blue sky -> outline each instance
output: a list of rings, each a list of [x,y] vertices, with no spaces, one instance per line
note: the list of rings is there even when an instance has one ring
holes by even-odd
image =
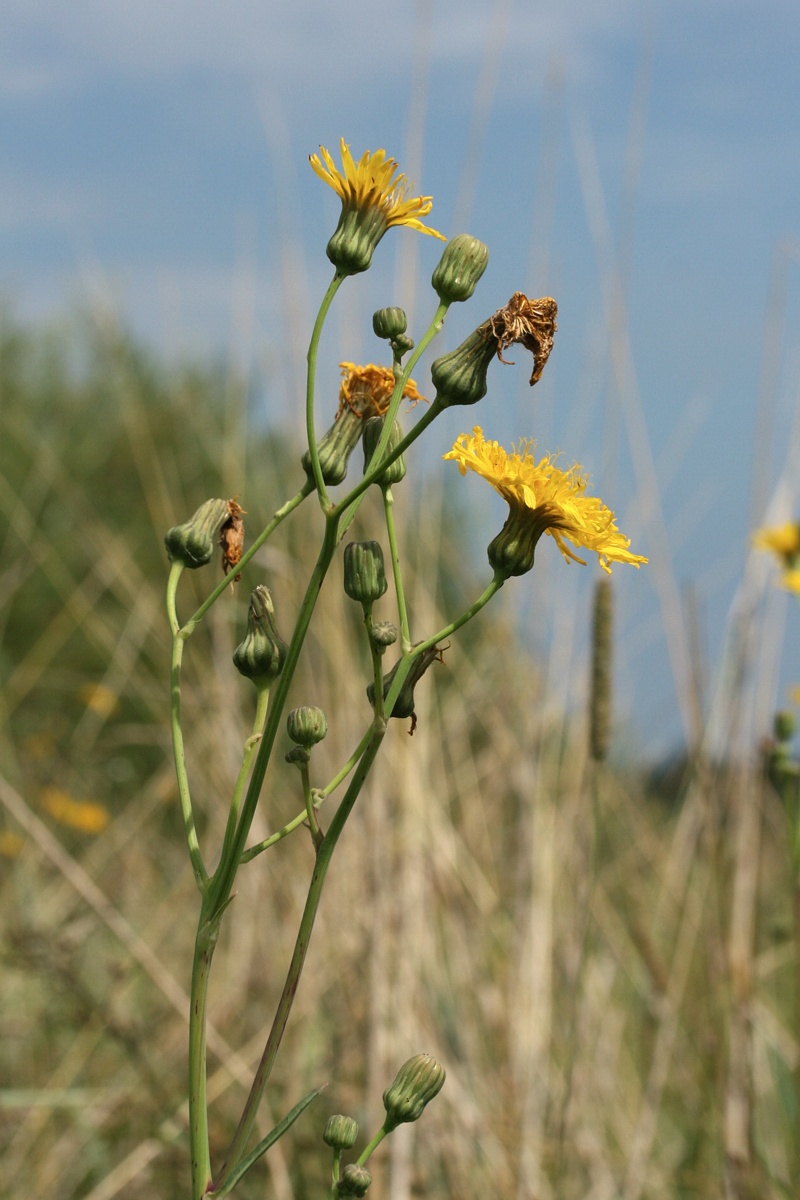
[[[700,612],[700,642],[711,674],[720,663],[732,607],[787,631],[782,658],[759,691],[757,723],[800,672],[800,614],[770,587],[766,563],[748,561],[747,540],[772,495],[771,519],[786,519],[798,503],[798,472],[788,469],[800,381],[800,82],[800,10],[794,0],[677,0],[673,2],[428,0],[386,7],[356,0],[280,3],[269,0],[70,0],[6,0],[0,62],[2,193],[0,197],[0,285],[19,315],[40,321],[78,300],[111,303],[134,330],[167,356],[222,350],[245,370],[258,366],[268,377],[267,419],[292,418],[308,328],[330,272],[323,250],[339,205],[306,165],[308,154],[345,136],[356,153],[384,146],[435,203],[430,222],[449,235],[466,229],[489,244],[491,262],[474,300],[453,313],[442,344],[446,349],[516,291],[557,296],[560,312],[556,348],[542,383],[529,394],[523,372],[499,371],[480,412],[449,414],[441,448],[476,420],[500,440],[533,434],[541,447],[581,461],[638,550],[652,555],[656,569],[615,573],[620,592],[620,701],[653,749],[679,737],[678,708],[692,652],[684,631],[664,636],[690,592]],[[401,303],[422,320],[431,306],[426,280],[439,255],[434,240],[398,230],[383,242],[370,275],[354,280],[328,336],[322,382],[335,392],[337,360],[375,357],[368,316],[380,304]],[[546,585],[567,588],[580,617],[588,602],[588,572],[569,569],[562,585],[551,562]],[[546,624],[520,600],[520,614],[546,647],[558,623]],[[764,364],[765,328],[773,333],[774,350]],[[568,669],[580,675],[580,646]]]

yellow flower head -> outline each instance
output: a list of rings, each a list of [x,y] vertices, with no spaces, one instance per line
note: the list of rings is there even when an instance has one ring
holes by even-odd
[[[753,544],[757,548],[769,551],[777,557],[784,569],[779,585],[795,593],[800,595],[800,522],[789,522],[782,526],[759,529],[753,536]]]
[[[422,223],[419,218],[428,214],[432,207],[432,196],[409,196],[410,187],[394,159],[387,157],[383,148],[373,153],[367,150],[356,164],[348,146],[342,138],[340,143],[343,171],[337,168],[329,151],[320,145],[320,156],[310,155],[309,162],[316,174],[337,192],[342,202],[342,211],[337,229],[328,244],[327,254],[340,273],[348,276],[369,269],[375,248],[389,227],[403,225],[446,241],[443,235]]]
[[[342,380],[340,387],[338,416],[347,408],[358,416],[367,418],[378,415],[383,415],[387,410],[397,381],[391,368],[370,364],[360,366],[350,362],[341,362]],[[415,382],[409,378],[403,392],[403,397],[409,399],[413,405],[426,399],[419,392]]]
[[[110,814],[104,806],[96,802],[76,800],[57,787],[45,787],[41,794],[41,802],[46,811],[60,824],[88,834],[100,834],[110,822]]]
[[[510,512],[503,529],[489,546],[489,559],[496,571],[506,576],[523,574],[533,566],[535,546],[544,532],[552,536],[566,559],[586,564],[566,543],[595,552],[603,569],[610,574],[612,562],[626,562],[638,567],[649,559],[630,553],[629,540],[618,530],[613,513],[599,499],[585,494],[587,481],[577,464],[562,472],[549,455],[535,462],[531,440],[523,440],[510,454],[496,442],[486,440],[480,427],[475,426],[472,435],[462,434],[444,458],[456,461],[462,474],[469,469],[484,477],[508,503]]]

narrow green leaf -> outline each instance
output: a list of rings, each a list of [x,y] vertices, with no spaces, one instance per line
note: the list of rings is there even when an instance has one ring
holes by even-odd
[[[214,1187],[207,1195],[214,1200],[219,1200],[228,1195],[245,1174],[290,1127],[307,1107],[328,1085],[324,1084],[310,1092],[298,1102],[282,1120],[262,1139],[251,1153],[237,1163],[218,1187]]]

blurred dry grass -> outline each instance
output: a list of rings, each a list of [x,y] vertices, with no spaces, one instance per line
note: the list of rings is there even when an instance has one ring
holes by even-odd
[[[330,1087],[239,1191],[243,1197],[321,1195],[327,1170],[319,1136],[330,1112],[351,1112],[367,1134],[380,1122],[382,1091],[407,1055],[429,1050],[448,1067],[447,1086],[418,1125],[401,1128],[375,1157],[375,1197],[499,1195],[527,1200],[788,1196],[795,1185],[797,1028],[793,1016],[790,878],[783,811],[754,768],[694,759],[664,797],[651,794],[643,767],[623,774],[587,761],[585,721],[566,714],[547,681],[555,675],[491,608],[419,686],[417,732],[398,721],[339,847],[263,1122],[264,1130],[307,1090],[328,1079]],[[186,1076],[187,996],[197,898],[183,843],[167,738],[167,638],[162,533],[209,495],[241,495],[253,531],[298,484],[298,455],[272,436],[246,435],[245,397],[221,372],[163,372],[107,326],[49,340],[6,326],[0,348],[3,676],[0,797],[8,838],[0,865],[3,1000],[0,1051],[0,1172],[9,1195],[104,1200],[187,1195]],[[288,962],[313,858],[303,830],[245,868],[215,961],[211,1001],[212,1144],[219,1149],[232,1132]],[[320,518],[310,502],[287,524],[189,647],[184,708],[191,778],[205,846],[219,837],[253,698],[230,664],[251,585],[268,581],[285,633],[302,592]],[[319,757],[333,772],[350,751],[366,722],[365,665],[353,671],[347,637],[357,620],[332,571],[291,702],[321,704],[332,729]],[[432,484],[430,495],[397,488],[414,628],[428,634],[475,591],[456,517]],[[282,764],[273,768],[254,835],[261,838],[298,811],[296,780]],[[108,809],[108,827],[92,834],[60,823],[45,804],[48,788]]]

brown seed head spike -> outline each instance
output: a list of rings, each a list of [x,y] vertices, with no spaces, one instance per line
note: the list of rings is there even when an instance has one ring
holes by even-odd
[[[539,380],[552,348],[556,329],[557,303],[551,296],[530,300],[522,292],[515,292],[505,307],[496,312],[489,322],[491,332],[497,343],[498,358],[503,362],[508,362],[503,357],[503,350],[515,343],[521,344],[534,355],[534,367],[530,380],[531,387]]]

